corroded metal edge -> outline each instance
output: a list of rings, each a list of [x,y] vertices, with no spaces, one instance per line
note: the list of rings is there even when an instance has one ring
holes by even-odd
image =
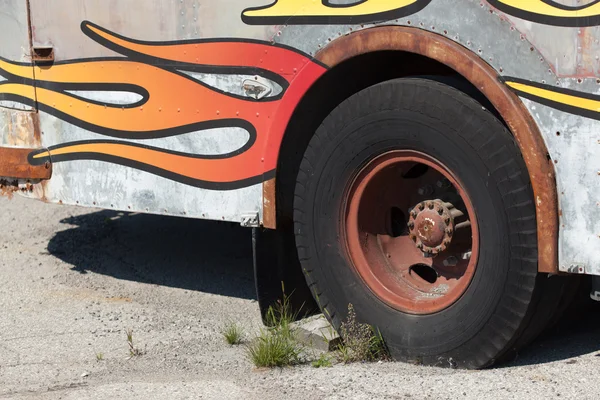
[[[275,177],[271,179],[263,182],[263,200],[262,221],[262,225],[266,228],[272,229],[276,229],[276,182]]]
[[[52,166],[50,162],[39,165],[33,165],[28,162],[28,157],[31,152],[39,149],[7,147],[0,147],[0,177],[6,178],[21,179],[43,180],[50,179],[52,174]]]
[[[336,39],[315,55],[316,59],[326,65],[333,67],[353,57],[370,52],[388,50],[404,51],[425,56],[442,63],[451,68],[468,80],[482,92],[498,111],[514,136],[526,163],[532,184],[535,199],[537,222],[538,248],[538,272],[558,273],[558,205],[556,183],[554,167],[549,160],[548,151],[538,128],[525,106],[517,96],[504,84],[496,71],[478,56],[464,47],[440,35],[415,28],[392,26],[365,29]]]

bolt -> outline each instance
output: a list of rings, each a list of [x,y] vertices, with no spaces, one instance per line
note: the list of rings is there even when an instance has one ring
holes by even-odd
[[[450,181],[447,179],[443,179],[436,182],[436,186],[440,188],[449,188],[451,185]]]
[[[430,185],[424,185],[418,189],[418,194],[422,196],[427,196],[431,195],[434,191],[433,187]]]
[[[458,259],[454,256],[449,256],[451,257],[447,257],[443,262],[444,266],[456,266],[458,262]]]

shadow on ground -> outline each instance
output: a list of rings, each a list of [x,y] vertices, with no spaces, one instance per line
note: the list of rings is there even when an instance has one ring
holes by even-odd
[[[563,361],[570,364],[578,362],[574,357],[595,353],[600,358],[600,309],[599,304],[590,301],[577,303],[567,311],[560,322],[553,328],[543,334],[529,346],[522,350],[516,359],[504,366],[521,366]]]
[[[256,299],[253,277],[251,231],[236,224],[140,214],[132,214],[109,211],[101,211],[65,219],[60,222],[72,226],[56,234],[49,243],[48,248],[50,253],[73,266],[73,270],[83,273],[90,271],[120,279],[167,286],[247,299]],[[571,309],[557,326],[522,351],[515,360],[500,366],[505,367],[539,364],[563,360],[568,363],[578,362],[572,358],[582,355],[600,352],[600,308],[591,304]]]
[[[236,224],[152,215],[124,213],[111,211],[101,211],[63,219],[60,223],[72,226],[55,234],[48,244],[48,252],[72,266],[74,270],[83,274],[89,271],[122,279],[248,299],[256,299],[253,277],[251,231]]]

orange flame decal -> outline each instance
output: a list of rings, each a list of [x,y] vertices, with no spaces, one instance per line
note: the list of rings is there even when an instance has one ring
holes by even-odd
[[[135,41],[112,33],[89,22],[83,22],[82,29],[91,39],[127,57],[78,60],[42,65],[26,65],[0,60],[0,74],[8,80],[0,84],[0,99],[8,99],[36,106],[41,110],[87,130],[120,139],[152,139],[219,127],[238,127],[247,130],[251,139],[237,152],[219,156],[203,156],[177,152],[115,140],[66,143],[53,146],[46,151],[30,154],[30,162],[34,164],[82,159],[95,159],[130,166],[195,186],[220,190],[237,188],[259,182],[273,174],[276,165],[278,142],[295,107],[304,93],[325,71],[325,67],[310,60],[308,56],[290,48],[263,42],[240,40],[204,40],[164,43],[154,43]],[[260,75],[278,83],[284,90],[279,96],[257,100],[221,91],[189,76],[182,71],[227,74]],[[129,105],[109,104],[80,97],[71,91],[123,91],[137,94],[142,99]],[[36,85],[35,98],[30,88]]]

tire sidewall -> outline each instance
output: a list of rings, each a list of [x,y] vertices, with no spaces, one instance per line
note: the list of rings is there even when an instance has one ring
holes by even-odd
[[[349,103],[334,112],[317,131],[320,147],[318,151],[308,152],[304,169],[308,171],[302,190],[303,196],[313,200],[313,207],[304,207],[303,213],[297,218],[296,232],[309,238],[307,264],[314,280],[326,291],[330,306],[335,312],[334,325],[339,326],[349,304],[353,304],[358,316],[365,322],[378,327],[395,357],[436,364],[435,357],[461,359],[461,355],[477,346],[477,340],[473,340],[486,326],[503,296],[511,264],[511,251],[505,237],[511,233],[511,227],[504,209],[508,207],[496,185],[486,150],[476,146],[479,141],[470,137],[480,130],[478,124],[487,125],[488,121],[475,118],[458,130],[456,122],[464,120],[468,107],[438,98],[435,103],[447,105],[442,109],[422,106],[417,103],[407,104],[399,97],[392,98],[392,103],[382,104],[371,99],[377,98],[377,88],[371,88],[357,96],[372,100],[366,106],[358,108]],[[449,307],[434,314],[416,315],[399,311],[382,302],[365,284],[353,268],[346,249],[342,211],[345,206],[345,194],[350,183],[366,163],[378,156],[392,150],[415,150],[432,156],[448,168],[462,184],[473,205],[479,227],[479,252],[478,263],[471,283],[461,297]],[[418,83],[408,81],[399,86],[418,91]],[[489,129],[504,129],[499,123]],[[347,108],[354,110],[349,115]]]

